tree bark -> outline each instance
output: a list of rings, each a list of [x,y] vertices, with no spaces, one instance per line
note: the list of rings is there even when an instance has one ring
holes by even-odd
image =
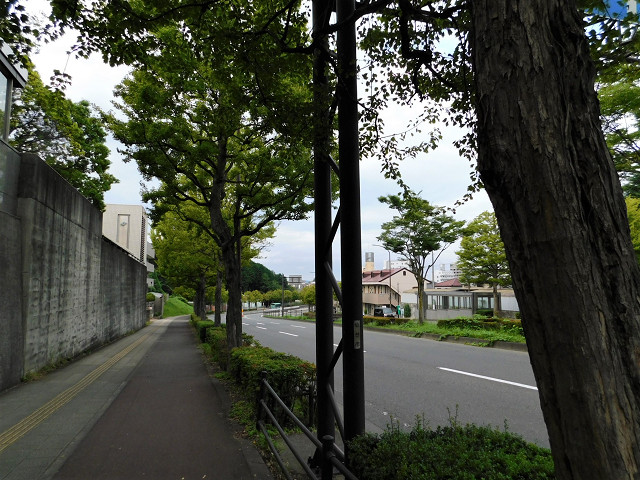
[[[222,299],[222,272],[218,269],[216,276],[215,304],[214,321],[214,326],[221,326]]]
[[[196,294],[194,300],[194,313],[202,320],[206,320],[206,281],[205,274],[201,273],[196,290]]]
[[[425,312],[423,296],[424,294],[424,280],[421,275],[416,275],[417,285],[417,298],[418,316],[419,324],[423,325],[425,317]]]
[[[546,0],[477,0],[472,3],[473,28],[471,34],[477,112],[478,170],[495,209],[513,276],[513,283],[521,310],[527,342],[559,479],[640,479],[640,272],[633,251],[621,188],[600,127],[599,107],[593,84],[594,73],[583,26],[574,1]]]

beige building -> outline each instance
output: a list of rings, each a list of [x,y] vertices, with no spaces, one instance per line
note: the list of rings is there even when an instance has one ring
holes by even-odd
[[[146,212],[141,205],[129,205],[107,204],[103,216],[103,235],[127,251],[142,263],[146,263],[147,241],[147,227],[148,221]]]
[[[366,315],[373,315],[373,310],[376,306],[383,305],[387,305],[396,308],[401,302],[402,293],[417,287],[417,282],[414,275],[406,268],[398,268],[382,270],[364,271],[362,277],[363,299],[363,313]]]

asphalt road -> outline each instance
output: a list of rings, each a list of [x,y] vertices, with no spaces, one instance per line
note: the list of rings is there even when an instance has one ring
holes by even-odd
[[[462,424],[490,425],[503,429],[506,423],[509,430],[538,445],[549,447],[548,436],[541,412],[538,393],[527,353],[433,341],[365,330],[364,338],[365,366],[366,431],[380,432],[392,422],[409,429],[420,415],[428,426],[447,425],[453,416]],[[266,318],[260,313],[246,312],[243,321],[243,331],[253,336],[264,345],[315,362],[315,324],[311,323]],[[342,403],[342,365],[339,361],[335,374],[335,389],[338,402]],[[335,327],[334,332],[335,345],[341,337],[341,327]]]

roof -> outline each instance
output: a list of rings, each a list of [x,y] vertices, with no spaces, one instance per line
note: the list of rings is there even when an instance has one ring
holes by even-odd
[[[362,282],[365,283],[379,283],[383,282],[388,281],[390,277],[404,270],[409,271],[407,268],[402,267],[402,268],[387,269],[379,270],[367,271],[363,271]]]
[[[462,287],[462,284],[458,278],[454,278],[449,280],[441,282],[434,284],[435,288],[446,287]]]

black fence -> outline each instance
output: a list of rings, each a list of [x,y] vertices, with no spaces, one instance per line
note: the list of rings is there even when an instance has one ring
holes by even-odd
[[[292,479],[266,426],[267,421],[274,426],[296,459],[309,477],[314,480],[320,480],[319,466],[316,460],[319,455],[327,461],[346,478],[350,480],[359,480],[345,467],[345,454],[335,443],[335,438],[326,435],[321,441],[309,429],[289,408],[280,398],[267,381],[267,374],[263,371],[260,387],[260,393],[257,412],[257,428],[263,433],[271,451],[283,474],[288,480]],[[316,454],[313,459],[305,461],[290,440],[278,419],[282,417],[282,413],[287,416],[288,421],[299,428],[316,448]]]

